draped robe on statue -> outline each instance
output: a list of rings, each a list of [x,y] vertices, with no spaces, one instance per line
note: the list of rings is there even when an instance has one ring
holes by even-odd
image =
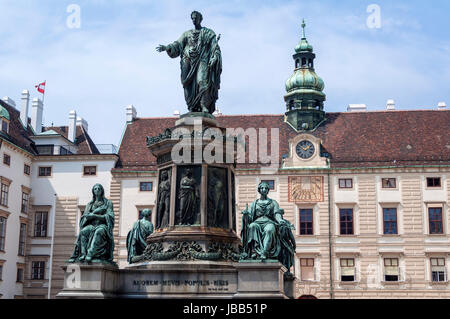
[[[80,233],[77,239],[72,257],[71,258],[76,260],[83,256],[89,256],[93,259],[113,262],[114,242],[113,238],[114,218],[113,205],[111,201],[105,198],[100,202],[89,202],[80,221]],[[104,222],[97,219],[88,219],[86,215],[95,211],[96,210],[101,210],[97,214],[105,217]]]
[[[171,58],[175,58],[181,55],[181,80],[184,90],[186,103],[190,112],[202,112],[202,107],[206,108],[211,115],[215,110],[215,103],[218,98],[218,91],[220,87],[220,77],[222,70],[222,63],[220,47],[218,45],[215,32],[207,28],[203,27],[199,30],[190,30],[184,33],[178,40],[167,46],[166,51]],[[209,68],[209,63],[213,58],[216,62]]]
[[[146,247],[146,241],[147,237],[153,233],[153,224],[149,221],[143,218],[137,221],[133,226],[133,227],[129,232],[127,236],[128,260],[129,263],[132,263],[132,258],[138,256],[142,255]]]
[[[279,206],[277,202],[269,198],[264,202],[256,199],[251,205],[248,214],[243,214],[243,223],[241,236],[245,251],[250,258],[256,252],[259,256],[263,255],[270,259],[278,259],[281,247],[278,232],[279,222],[276,220],[275,215],[280,213]]]

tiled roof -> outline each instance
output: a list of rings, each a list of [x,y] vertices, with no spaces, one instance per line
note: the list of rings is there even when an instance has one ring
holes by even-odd
[[[428,111],[393,111],[330,113],[326,114],[327,121],[310,134],[322,139],[323,151],[329,153],[331,166],[335,168],[429,165],[450,165],[450,110],[430,110]],[[157,136],[167,128],[173,128],[177,119],[173,117],[165,118],[138,118],[126,128],[119,151],[120,160],[117,165],[115,171],[147,171],[156,169],[156,159],[150,153],[146,146],[146,136]],[[289,153],[289,140],[299,134],[284,122],[284,115],[235,115],[217,117],[220,126],[232,128],[268,128],[268,139],[270,143],[270,128],[279,128],[280,138],[279,147],[280,163],[283,156]],[[257,163],[255,164],[239,164],[237,168],[256,168],[264,165]],[[271,152],[269,143],[267,151]]]
[[[0,100],[0,105],[4,107],[8,111],[10,116],[9,133],[7,134],[1,133],[0,137],[8,141],[22,149],[32,154],[36,154],[36,150],[33,146],[33,142],[27,137],[34,134],[32,132],[29,128],[26,130],[24,129],[20,120],[20,112],[13,107],[6,103],[2,100]]]

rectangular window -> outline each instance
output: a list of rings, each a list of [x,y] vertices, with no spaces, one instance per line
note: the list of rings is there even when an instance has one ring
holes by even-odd
[[[301,273],[301,280],[304,281],[314,281],[315,279],[314,260],[313,258],[302,258],[300,259]]]
[[[8,205],[8,201],[9,185],[1,183],[1,188],[0,201],[0,205],[7,207]]]
[[[352,235],[354,234],[353,225],[353,209],[340,209],[340,234],[343,235]]]
[[[427,178],[427,187],[441,187],[441,180],[440,178],[436,178],[432,177],[434,178]]]
[[[52,167],[39,167],[39,176],[42,177],[46,177],[51,176],[52,171]]]
[[[8,133],[8,122],[6,121],[2,121],[2,130],[4,133]]]
[[[382,188],[391,189],[395,189],[396,187],[396,179],[394,178],[383,178],[382,181]]]
[[[45,277],[45,261],[33,261],[32,264],[32,278],[30,279],[37,280],[43,280]]]
[[[268,184],[269,186],[269,190],[275,190],[275,181],[273,180],[263,180],[260,182],[264,182]]]
[[[25,214],[29,213],[28,212],[29,196],[29,194],[24,192],[22,194],[22,201],[21,212]]]
[[[6,154],[4,154],[3,161],[3,162],[5,165],[10,166],[11,159],[10,155]]]
[[[0,217],[0,251],[4,251],[5,250],[6,232],[6,227],[7,219],[3,217]]]
[[[17,276],[16,280],[18,283],[22,283],[24,280],[24,275],[23,277],[24,271],[23,273],[23,268],[17,268]]]
[[[384,230],[384,234],[389,235],[394,235],[398,234],[397,221],[397,209],[395,208],[383,208],[383,218]]]
[[[36,147],[39,155],[53,155],[54,153],[54,145],[37,145]]]
[[[351,282],[355,281],[355,263],[353,258],[342,258],[340,259],[341,273],[341,281],[346,282]]]
[[[313,235],[313,210],[311,209],[300,209],[300,235]]]
[[[34,237],[47,237],[47,228],[48,212],[36,212],[35,215],[34,233]]]
[[[29,165],[25,164],[24,165],[24,174],[29,175],[30,175],[31,169]]]
[[[151,182],[140,182],[140,191],[152,191],[153,183]]]
[[[22,223],[20,225],[19,248],[18,255],[21,256],[25,256],[25,252],[26,236],[26,229],[27,225]]]
[[[73,154],[72,152],[65,148],[61,146],[60,147],[60,153],[58,154],[63,155],[69,155]]]
[[[399,267],[398,258],[384,258],[385,276],[385,281],[388,282],[392,282],[399,281]]]
[[[97,167],[95,166],[84,166],[83,173],[84,176],[94,176],[96,175],[96,171]]]
[[[3,270],[3,266],[1,263],[0,265],[0,282],[2,279]]]
[[[353,186],[352,179],[339,179],[339,188],[342,189],[349,189],[353,188]]]
[[[443,227],[442,208],[440,207],[430,207],[429,209],[428,207],[429,215],[429,224],[430,234],[443,234]]]
[[[431,265],[432,281],[435,282],[446,282],[447,280],[445,263],[445,259],[443,258],[431,258],[430,263],[431,261]]]

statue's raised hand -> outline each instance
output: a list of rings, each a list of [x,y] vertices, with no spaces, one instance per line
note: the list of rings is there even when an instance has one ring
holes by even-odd
[[[166,46],[162,45],[160,45],[155,49],[159,52],[167,51],[166,50]]]

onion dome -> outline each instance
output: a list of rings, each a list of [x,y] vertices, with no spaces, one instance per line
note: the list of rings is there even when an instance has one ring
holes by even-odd
[[[323,103],[326,99],[326,95],[323,92],[325,85],[323,80],[315,73],[314,66],[314,61],[316,56],[313,52],[313,48],[306,39],[305,30],[306,25],[303,19],[302,28],[302,37],[300,42],[295,48],[295,53],[293,56],[295,63],[295,68],[293,73],[290,78],[286,81],[286,89],[287,93],[284,97],[287,109],[286,117],[286,121],[298,131],[311,130],[318,126],[324,119]]]
[[[298,90],[308,92],[312,90],[320,94],[323,90],[325,85],[323,80],[313,71],[315,70],[309,69],[300,68],[295,70],[294,74],[286,81],[286,91],[289,93]]]

